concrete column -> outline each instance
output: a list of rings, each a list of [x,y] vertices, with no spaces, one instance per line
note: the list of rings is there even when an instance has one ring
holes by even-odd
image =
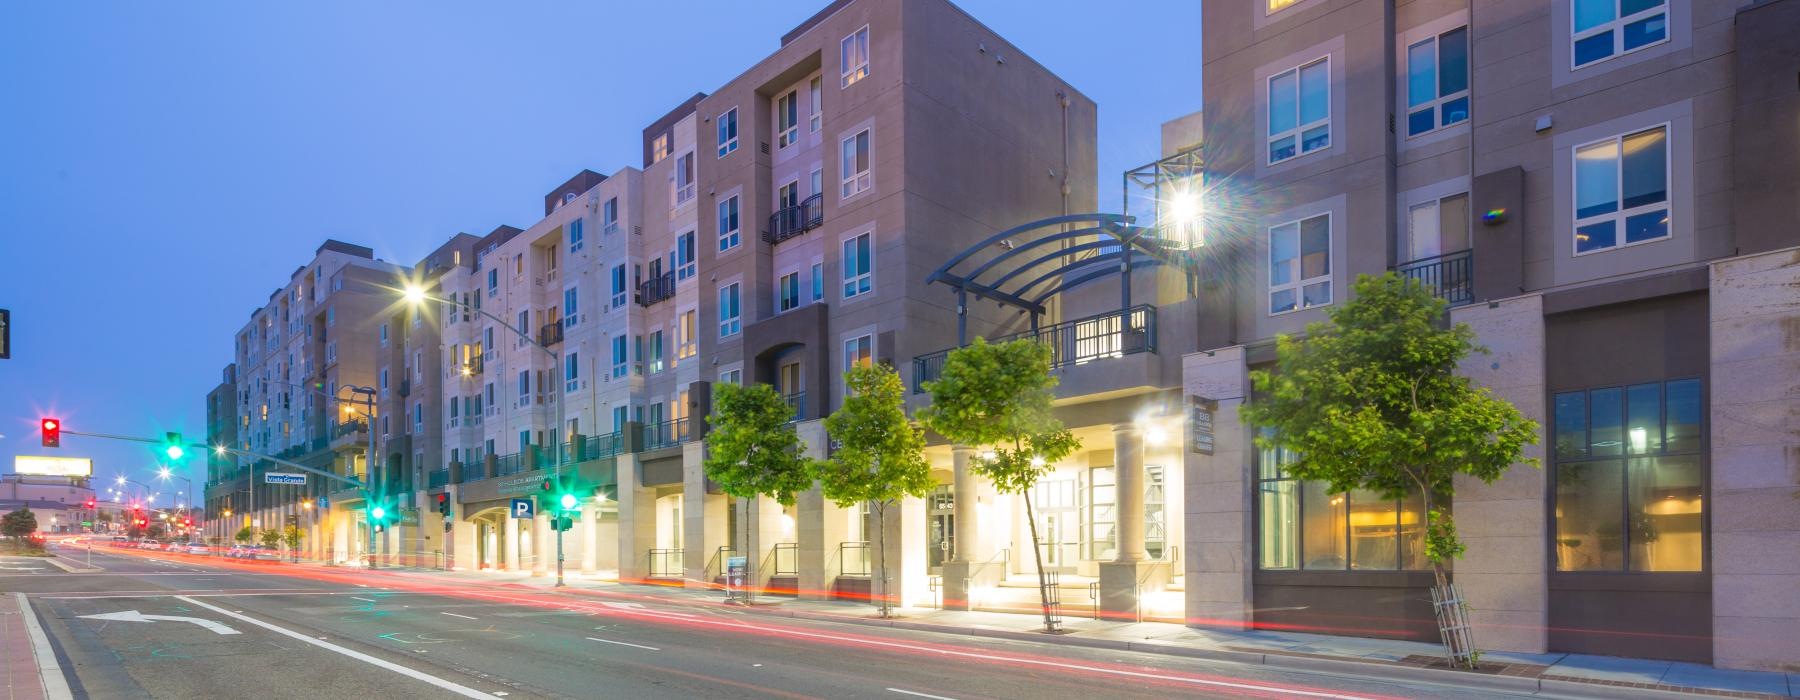
[[[742,526],[748,526],[749,550],[740,553],[748,557],[751,577],[748,583],[753,589],[759,591],[766,588],[774,569],[773,549],[775,544],[782,541],[783,517],[783,508],[775,499],[761,497],[740,502],[738,523]],[[741,536],[730,544],[734,550],[745,547]]]
[[[729,544],[728,524],[730,501],[726,496],[707,493],[702,463],[703,445],[697,441],[683,444],[684,483],[682,517],[684,584],[691,587],[710,588],[717,567],[723,567],[723,562],[712,561],[720,547]]]
[[[467,519],[468,514],[464,506],[456,501],[457,496],[456,487],[452,486],[451,496],[453,521],[450,539],[451,566],[456,569],[469,570],[479,570],[478,547],[479,528]]]
[[[503,549],[503,568],[508,571],[520,571],[521,558],[519,549],[520,543],[520,520],[509,516],[504,520]]]
[[[533,575],[542,575],[554,571],[555,563],[554,540],[555,532],[551,529],[548,516],[542,513],[538,513],[531,519],[532,546],[534,557],[530,568]]]
[[[847,512],[823,497],[820,489],[816,486],[797,497],[796,541],[798,545],[798,586],[800,599],[816,600],[829,599],[838,568],[835,558],[839,544],[845,540],[848,520]],[[821,420],[804,421],[795,426],[807,458],[821,459],[826,456],[827,437]]]
[[[1112,619],[1137,619],[1139,611],[1140,587],[1149,568],[1144,545],[1144,509],[1145,481],[1143,459],[1143,442],[1140,428],[1133,422],[1114,424],[1115,522],[1116,556],[1114,561],[1099,563],[1100,607],[1102,616]]]
[[[1186,616],[1198,627],[1247,629],[1251,624],[1253,604],[1251,542],[1253,535],[1251,501],[1253,490],[1250,467],[1253,453],[1250,431],[1238,417],[1239,408],[1247,398],[1250,389],[1243,346],[1234,346],[1183,356],[1184,399],[1204,398],[1218,402],[1214,414],[1214,447],[1211,455],[1194,452],[1191,446],[1184,450],[1185,474],[1183,485],[1186,543],[1184,560]]]
[[[976,452],[973,447],[953,446],[952,450],[953,462],[954,516],[953,550],[951,559],[942,567],[941,592],[941,606],[949,610],[969,610],[973,603],[969,590],[986,582],[975,580],[981,576],[982,563],[988,556],[979,516],[979,505],[981,497],[981,479],[973,470],[972,462]]]
[[[580,519],[569,533],[569,543],[576,551],[572,559],[578,559],[580,573],[584,575],[592,575],[595,571],[597,555],[597,521],[599,517],[599,510],[592,502],[586,502],[581,507]]]
[[[655,544],[655,490],[641,487],[639,468],[635,453],[623,453],[618,456],[618,481],[619,515],[616,531],[616,557],[619,580],[624,581],[638,581],[647,577],[648,571],[647,553]]]

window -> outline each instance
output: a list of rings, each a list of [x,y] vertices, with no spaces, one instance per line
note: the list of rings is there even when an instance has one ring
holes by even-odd
[[[741,233],[739,221],[739,198],[736,194],[718,203],[718,230],[719,234],[718,249],[721,252],[727,251],[739,245]]]
[[[329,327],[333,326],[335,322],[335,314],[334,307],[328,307],[326,315],[326,326]]]
[[[816,302],[821,302],[824,300],[825,288],[825,278],[823,264],[820,262],[814,262],[811,267],[811,285],[812,299]]]
[[[865,26],[842,39],[840,55],[841,87],[847,87],[869,75],[869,27]]]
[[[1117,556],[1115,530],[1117,490],[1115,469],[1111,467],[1093,467],[1088,473],[1085,531],[1083,536],[1084,558],[1091,560],[1109,560]]]
[[[1257,456],[1256,540],[1258,568],[1268,570],[1413,570],[1426,568],[1423,533],[1425,521],[1423,498],[1416,495],[1394,501],[1372,491],[1356,490],[1345,493],[1329,493],[1326,483],[1295,480],[1284,468],[1298,457],[1287,450],[1260,449]]]
[[[622,405],[613,407],[613,424],[615,432],[621,432],[625,428],[625,424],[628,420],[628,407]]]
[[[611,197],[602,205],[602,216],[603,234],[612,234],[617,233],[618,225],[618,201],[617,197]]]
[[[611,376],[615,378],[622,378],[627,376],[628,353],[626,336],[622,334],[612,337],[611,360]]]
[[[798,272],[784,274],[779,280],[777,287],[778,292],[777,307],[777,312],[784,312],[796,308],[800,305]]]
[[[689,231],[678,236],[675,252],[675,268],[677,280],[685,280],[695,276],[697,270],[695,241],[697,236],[694,231]]]
[[[654,164],[668,157],[670,153],[669,140],[669,134],[662,134],[653,138],[651,151],[652,149],[651,163]]]
[[[563,323],[565,327],[573,327],[577,323],[578,299],[578,288],[572,287],[565,290],[563,308]]]
[[[720,372],[719,379],[720,384],[732,384],[736,385],[741,384],[741,369],[731,369]]]
[[[516,327],[521,337],[516,344],[522,346],[527,340],[529,336],[529,310],[520,310],[517,315],[517,322]]]
[[[1300,1],[1298,0],[1266,0],[1266,15],[1271,15]]]
[[[529,370],[521,370],[518,375],[518,388],[517,393],[519,406],[523,406],[529,404],[531,390],[530,378],[530,374]]]
[[[784,148],[792,144],[797,140],[798,132],[798,97],[796,91],[789,91],[778,97],[776,105],[777,138],[778,148]]]
[[[1469,84],[1469,52],[1468,29],[1466,25],[1413,44],[1407,48],[1407,136],[1415,136],[1468,120],[1470,107]]]
[[[672,193],[672,206],[678,206],[690,200],[695,196],[694,167],[694,159],[692,151],[680,155],[671,173]]]
[[[869,189],[871,178],[869,170],[870,130],[864,129],[853,136],[843,140],[841,145],[842,161],[841,165],[842,181],[841,197],[849,197]]]
[[[1678,380],[1559,393],[1553,397],[1554,546],[1558,571],[1696,572],[1703,570],[1706,473],[1701,380]]]
[[[571,253],[581,250],[583,246],[583,224],[584,220],[581,218],[576,218],[569,221],[568,228],[569,249]]]
[[[1298,221],[1283,224],[1269,228],[1270,267],[1269,272],[1270,313],[1274,314],[1331,304],[1330,233],[1330,215],[1323,214]]]
[[[625,264],[621,263],[612,268],[610,283],[611,307],[616,308],[623,306],[626,302],[627,297]]]
[[[660,329],[651,332],[648,337],[648,372],[652,374],[661,372],[664,368],[664,333]]]
[[[1467,250],[1470,246],[1470,217],[1467,193],[1459,193],[1409,207],[1404,253],[1409,261],[1425,260],[1446,254]]]
[[[579,353],[571,352],[564,357],[564,392],[572,392],[579,389]]]
[[[870,233],[864,233],[844,241],[842,261],[843,265],[843,298],[847,299],[871,291],[872,287],[872,254]]]
[[[722,158],[737,149],[738,141],[737,109],[734,107],[719,116],[717,122],[718,157]]]
[[[779,209],[785,209],[797,206],[799,201],[798,190],[798,180],[793,180],[778,186],[776,208]]]
[[[697,311],[691,309],[681,312],[678,317],[677,334],[677,360],[689,358],[697,354]]]
[[[809,132],[814,133],[820,131],[822,124],[822,77],[815,76],[809,80]]]
[[[740,284],[734,282],[720,288],[718,292],[719,320],[719,338],[725,338],[736,334],[741,330],[740,309]]]
[[[864,367],[871,366],[873,362],[872,351],[872,336],[864,335],[845,341],[844,368],[847,372],[852,367]]]
[[[387,368],[383,368],[380,370],[379,381],[379,387],[385,392],[389,387],[389,372]]]
[[[1272,164],[1330,147],[1330,70],[1328,57],[1271,76],[1268,80],[1268,163]]]
[[[382,323],[379,327],[379,338],[381,346],[386,346],[389,341],[389,327],[387,323]]]
[[[1668,238],[1670,234],[1669,180],[1667,126],[1664,125],[1576,147],[1574,151],[1575,206],[1574,251],[1575,255]]]
[[[1668,39],[1668,20],[1666,0],[1571,0],[1571,14],[1572,68],[1577,69],[1596,62],[1662,42]]]
[[[489,268],[487,278],[487,290],[490,297],[497,295],[498,278],[496,268]]]

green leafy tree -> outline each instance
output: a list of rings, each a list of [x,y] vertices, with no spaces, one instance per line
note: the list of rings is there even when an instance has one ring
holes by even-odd
[[[277,547],[281,541],[282,535],[281,531],[276,529],[271,528],[262,530],[256,534],[261,545],[268,548],[273,549]]]
[[[705,475],[727,495],[738,498],[748,511],[749,498],[770,497],[785,507],[793,505],[798,493],[812,487],[808,461],[801,453],[799,438],[790,425],[795,409],[769,384],[744,385],[718,384],[713,397],[713,413],[707,417],[709,429],[705,438],[706,456],[703,465]],[[743,534],[744,547],[740,551],[748,563],[756,561],[749,551],[748,523],[739,527]]]
[[[1260,447],[1290,449],[1297,457],[1284,468],[1297,479],[1324,482],[1333,494],[1366,488],[1392,499],[1422,493],[1428,514],[1424,550],[1440,590],[1448,589],[1446,563],[1464,553],[1451,516],[1438,505],[1453,496],[1454,477],[1460,473],[1491,484],[1517,462],[1537,467],[1537,460],[1523,456],[1524,446],[1536,443],[1538,426],[1511,405],[1457,373],[1459,362],[1473,352],[1485,353],[1466,324],[1445,324],[1446,305],[1421,285],[1389,273],[1378,276],[1358,276],[1352,299],[1330,310],[1328,322],[1309,324],[1304,338],[1278,337],[1276,369],[1250,373],[1258,398],[1241,409],[1247,422],[1265,429],[1256,441]],[[1445,640],[1454,658],[1469,658],[1475,651]]]
[[[256,538],[256,532],[251,526],[246,525],[236,532],[234,536],[234,540],[241,544],[249,544]]]
[[[845,374],[846,396],[840,409],[825,419],[825,428],[838,447],[828,459],[813,462],[813,471],[824,496],[841,507],[868,501],[876,512],[876,558],[881,585],[880,608],[883,618],[891,614],[890,578],[885,559],[885,516],[890,506],[905,497],[923,498],[935,487],[924,453],[923,431],[908,420],[904,405],[903,384],[897,372],[887,364],[854,367]]]
[[[994,345],[978,337],[973,344],[949,352],[938,380],[924,383],[933,401],[918,414],[926,426],[957,444],[986,448],[974,457],[970,468],[993,483],[998,492],[1023,496],[1032,539],[1046,630],[1055,628],[1034,508],[1030,496],[1031,489],[1049,470],[1050,465],[1074,452],[1080,443],[1052,412],[1053,390],[1059,380],[1051,373],[1049,348],[1028,338]]]
[[[298,558],[298,550],[304,539],[306,532],[299,527],[294,525],[288,525],[281,533],[282,540],[289,550],[296,562]]]
[[[17,541],[29,536],[37,531],[38,525],[35,514],[27,506],[11,512],[0,518],[0,533]]]

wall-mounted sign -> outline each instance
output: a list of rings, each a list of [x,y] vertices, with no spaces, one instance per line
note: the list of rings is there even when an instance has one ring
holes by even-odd
[[[88,458],[57,457],[26,455],[16,455],[15,460],[15,472],[19,474],[74,477],[92,477],[92,460]]]
[[[1189,416],[1190,440],[1192,451],[1199,454],[1212,455],[1214,451],[1215,440],[1214,435],[1214,412],[1217,406],[1217,401],[1197,396],[1191,396]]]
[[[307,475],[303,473],[295,473],[265,472],[263,481],[267,484],[303,485],[307,483]]]

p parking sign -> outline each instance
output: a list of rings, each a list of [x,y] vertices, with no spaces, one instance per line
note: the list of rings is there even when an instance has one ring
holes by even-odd
[[[534,517],[535,513],[535,503],[533,499],[521,498],[515,498],[510,501],[511,507],[509,513],[511,518],[516,519],[530,519]]]

